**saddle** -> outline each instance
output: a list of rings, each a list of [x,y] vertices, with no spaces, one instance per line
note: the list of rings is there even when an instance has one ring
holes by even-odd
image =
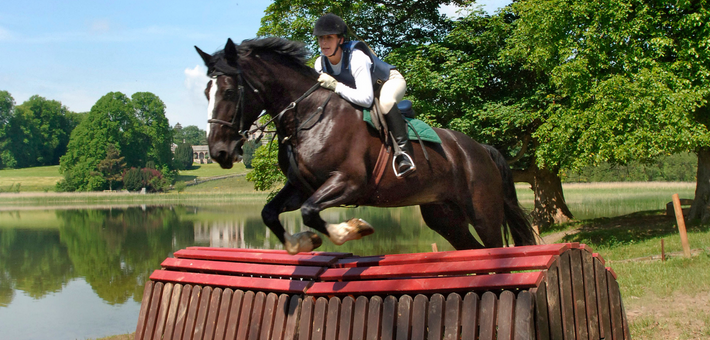
[[[403,100],[397,104],[400,111],[405,118],[408,126],[408,134],[411,141],[428,142],[440,144],[442,141],[433,129],[429,125],[422,121],[414,118],[415,114],[412,106],[412,102],[408,100]],[[391,144],[388,138],[389,134],[385,120],[380,108],[378,99],[376,99],[372,109],[363,109],[363,121],[366,122],[379,133],[382,140],[387,145]]]

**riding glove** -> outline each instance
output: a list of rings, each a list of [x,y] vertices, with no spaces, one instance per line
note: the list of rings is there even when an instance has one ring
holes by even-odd
[[[331,90],[335,90],[337,84],[337,80],[328,74],[326,73],[321,73],[318,79],[318,82],[319,80],[321,86],[327,89]]]

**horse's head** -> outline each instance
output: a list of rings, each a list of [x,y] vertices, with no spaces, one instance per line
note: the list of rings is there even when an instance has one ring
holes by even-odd
[[[210,127],[207,139],[211,158],[219,163],[221,167],[227,169],[232,167],[234,162],[242,160],[242,146],[246,140],[246,132],[263,108],[258,105],[259,101],[253,98],[258,92],[245,77],[239,65],[239,54],[236,46],[230,38],[224,49],[212,55],[204,52],[195,46],[208,69],[207,74],[212,79],[208,82],[205,92],[208,102],[208,115]]]

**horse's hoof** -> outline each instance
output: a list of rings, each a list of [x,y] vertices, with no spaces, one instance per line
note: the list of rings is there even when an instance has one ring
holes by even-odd
[[[360,238],[366,236],[373,234],[375,230],[369,223],[364,220],[358,218],[354,218],[350,220],[347,223],[355,227],[355,229]]]
[[[320,237],[316,234],[310,231],[306,231],[297,233],[292,236],[287,233],[285,234],[286,241],[284,247],[287,252],[292,255],[298,254],[300,252],[309,252],[317,248],[322,245],[322,241]]]

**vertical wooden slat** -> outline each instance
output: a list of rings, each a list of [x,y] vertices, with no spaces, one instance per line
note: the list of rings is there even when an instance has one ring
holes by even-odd
[[[136,327],[135,338],[137,340],[144,340],[146,317],[150,308],[150,304],[153,291],[154,282],[149,280],[145,285],[140,309],[138,322]]]
[[[225,288],[222,292],[220,300],[219,309],[212,340],[223,340],[227,327],[227,322],[229,315],[232,300],[233,290],[229,288]]]
[[[567,251],[560,256],[558,270],[559,274],[560,304],[562,315],[562,321],[564,337],[565,340],[574,340],[576,336],[574,317],[574,303],[572,289],[570,265],[570,251]]]
[[[592,254],[588,251],[582,251],[582,261],[584,280],[586,310],[588,325],[589,339],[600,339],[599,322],[599,318],[597,304],[597,297],[596,293],[594,259]]]
[[[193,335],[192,339],[202,339],[204,334],[204,330],[208,312],[210,307],[210,303],[212,295],[212,287],[207,286],[202,289],[200,303],[197,314]]]
[[[313,321],[313,312],[315,305],[315,298],[308,296],[304,298],[302,305],[301,313],[298,330],[299,335],[298,336],[298,340],[310,340],[312,331]]]
[[[183,286],[180,284],[174,284],[173,290],[171,298],[170,305],[167,316],[165,330],[162,339],[172,339],[176,323],[176,319],[178,312],[178,308],[180,303],[181,297],[183,290]]]
[[[172,292],[174,284],[172,283],[166,283],[163,287],[163,291],[161,299],[160,308],[157,318],[157,323],[153,335],[152,339],[162,339],[165,328],[166,323],[168,316],[168,312],[172,296]]]
[[[480,306],[480,319],[479,340],[491,340],[495,339],[496,333],[497,296],[489,290],[482,295]]]
[[[285,328],[286,320],[288,316],[289,302],[289,295],[285,294],[281,294],[278,299],[276,306],[273,325],[272,329],[271,340],[282,340],[284,334]]]
[[[363,296],[359,296],[355,302],[355,310],[353,319],[352,336],[352,340],[364,340],[366,337],[368,327],[367,326],[368,315],[369,303],[369,299]]]
[[[328,299],[324,297],[319,297],[316,301],[313,318],[313,328],[311,332],[311,340],[323,340],[325,332],[325,323],[327,316],[328,310]]]
[[[215,338],[215,332],[217,324],[217,320],[220,312],[222,308],[222,300],[223,292],[221,288],[215,288],[212,293],[212,296],[209,305],[209,309],[206,321],[203,339],[207,339],[212,340]]]
[[[256,294],[252,291],[246,291],[242,299],[242,305],[239,320],[239,324],[238,329],[236,335],[236,340],[246,340],[249,333],[249,329],[251,317],[253,313],[253,309],[255,297]]]
[[[447,298],[446,303],[444,315],[445,315],[444,326],[444,340],[456,340],[459,338],[459,334],[461,323],[461,305],[462,301],[461,296],[457,293],[451,293]]]
[[[341,300],[337,297],[331,297],[328,302],[327,315],[325,326],[325,339],[334,340],[338,339],[339,324],[341,305]]]
[[[381,320],[382,310],[382,306],[383,302],[381,297],[377,296],[373,296],[369,302],[367,327],[366,340],[380,340]]]
[[[534,312],[534,300],[535,298],[532,292],[528,291],[522,291],[518,293],[515,303],[514,335],[513,340],[531,340],[535,339]]]
[[[242,308],[244,300],[245,293],[241,290],[235,290],[232,296],[232,300],[229,313],[229,316],[225,333],[225,340],[232,340],[236,338],[236,335],[240,327],[240,319],[242,312]]]
[[[627,316],[625,309],[624,304],[622,299],[620,299],[621,304],[622,320],[622,325],[624,329],[624,340],[629,340],[631,339],[630,335],[630,331],[628,323]]]
[[[164,285],[162,282],[154,283],[150,304],[149,310],[147,315],[147,319],[144,332],[144,339],[151,340],[157,321],[156,320],[160,306],[160,301],[162,300],[163,286]]]
[[[202,286],[196,285],[192,287],[192,293],[190,297],[190,300],[182,338],[185,339],[191,339],[194,329],[198,309],[200,306],[200,301],[202,289]]]
[[[478,325],[480,317],[478,311],[480,302],[480,298],[478,294],[474,292],[468,292],[464,298],[462,310],[462,323],[461,340],[475,340],[478,333]]]
[[[250,318],[250,324],[248,333],[247,338],[249,340],[258,340],[261,332],[261,326],[263,321],[265,305],[266,295],[264,292],[258,292],[255,296],[253,304],[252,311]]]
[[[572,287],[574,305],[573,306],[575,319],[576,339],[585,340],[589,339],[589,335],[587,327],[586,304],[586,295],[584,289],[584,278],[582,266],[582,250],[578,249],[573,249],[569,251],[570,255],[570,268]]]
[[[623,340],[623,330],[621,304],[620,297],[620,293],[617,281],[614,278],[611,272],[607,271],[607,280],[609,291],[609,297],[610,311],[611,321],[612,339],[617,340]]]
[[[399,298],[397,309],[396,324],[397,324],[396,331],[396,340],[409,340],[412,326],[411,320],[412,310],[412,305],[413,299],[408,295],[404,295]]]
[[[412,308],[412,321],[411,340],[422,340],[426,339],[427,322],[428,298],[425,296],[420,294],[415,296]]]
[[[343,298],[340,309],[339,327],[338,334],[338,340],[350,340],[352,335],[353,319],[353,311],[355,307],[355,301],[352,297],[348,296]],[[332,339],[335,340],[335,338]]]
[[[609,308],[608,287],[606,269],[599,259],[594,258],[596,291],[598,303],[597,304],[598,308],[600,332],[600,338],[607,339],[611,339],[611,322]]]
[[[294,340],[297,335],[297,328],[296,328],[299,324],[301,314],[303,299],[298,295],[293,295],[290,300],[288,311],[288,318],[287,318],[284,330],[283,340]]]
[[[428,340],[441,340],[443,337],[444,314],[444,310],[445,300],[443,295],[438,293],[431,296],[429,303],[429,305],[427,317],[428,321]]]
[[[509,290],[505,290],[500,294],[497,309],[497,323],[498,327],[497,334],[497,339],[502,340],[511,340],[513,337],[513,325],[515,305],[515,294]]]
[[[382,318],[381,340],[394,340],[394,335],[396,322],[397,312],[397,299],[393,296],[390,295],[385,298],[383,305]]]
[[[550,332],[548,311],[547,304],[547,284],[544,280],[538,288],[532,289],[529,291],[533,294],[535,302],[535,323],[535,338],[539,340],[550,340]]]
[[[553,263],[547,271],[546,282],[546,290],[550,337],[552,339],[563,339],[561,309],[559,285],[559,274],[558,267],[559,259],[557,262]]]
[[[259,339],[264,340],[271,340],[275,321],[275,315],[277,307],[277,300],[279,297],[274,293],[269,293],[267,296],[266,301],[264,305],[264,311],[262,321],[260,334]]]
[[[175,327],[174,327],[172,339],[174,340],[178,340],[182,339],[183,333],[185,326],[187,315],[188,310],[190,303],[191,295],[192,297],[193,286],[189,285],[183,286],[177,313]]]

